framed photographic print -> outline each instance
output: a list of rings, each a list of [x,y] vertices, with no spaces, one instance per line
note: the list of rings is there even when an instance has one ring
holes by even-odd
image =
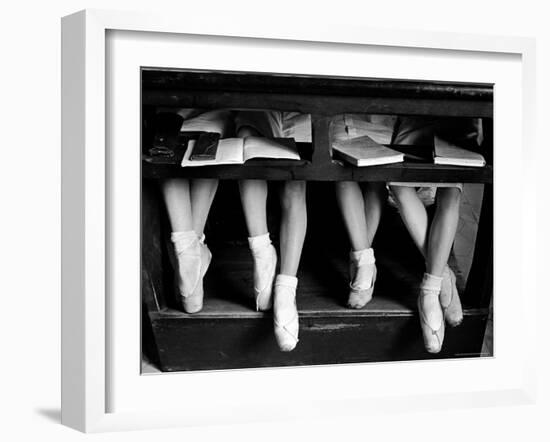
[[[408,407],[447,407],[531,401],[530,339],[535,327],[516,313],[536,295],[518,268],[498,254],[505,247],[522,257],[526,250],[506,241],[506,232],[517,231],[526,245],[533,241],[527,209],[510,212],[508,200],[529,201],[534,196],[516,182],[526,178],[519,159],[530,157],[528,130],[532,111],[533,42],[528,39],[386,31],[335,27],[329,32],[313,25],[300,29],[256,28],[199,19],[185,25],[167,17],[88,10],[63,18],[63,423],[84,431],[250,421],[272,418],[323,416],[338,403],[338,414],[363,413],[375,408],[392,411]],[[503,277],[514,272],[519,276],[512,281]]]

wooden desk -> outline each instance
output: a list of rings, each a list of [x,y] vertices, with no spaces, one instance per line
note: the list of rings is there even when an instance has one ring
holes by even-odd
[[[210,282],[210,308],[197,315],[186,315],[176,311],[167,294],[173,290],[165,272],[170,267],[163,236],[163,208],[155,189],[155,180],[177,177],[194,178],[247,179],[327,181],[355,180],[361,181],[452,182],[483,183],[484,192],[472,267],[467,281],[463,281],[461,297],[465,306],[465,323],[455,332],[450,332],[445,344],[446,350],[436,357],[457,357],[461,354],[479,354],[492,295],[493,179],[493,141],[492,137],[493,85],[436,82],[239,73],[142,69],[142,102],[144,115],[157,106],[211,109],[274,109],[312,114],[312,145],[303,148],[311,154],[301,164],[252,162],[241,166],[182,168],[177,164],[160,165],[142,161],[143,194],[142,199],[143,300],[146,313],[144,335],[149,335],[160,366],[167,371],[212,368],[220,352],[227,351],[233,356],[219,361],[219,368],[347,362],[433,358],[422,349],[419,325],[411,326],[416,317],[413,305],[385,303],[384,298],[406,286],[393,286],[388,281],[380,283],[381,308],[377,310],[378,301],[364,311],[347,311],[315,301],[324,290],[305,262],[303,279],[309,286],[309,295],[304,297],[300,313],[304,315],[303,340],[310,339],[310,344],[301,342],[293,356],[281,355],[265,333],[271,326],[265,315],[250,314],[251,304],[229,302],[220,292],[221,288]],[[329,123],[332,116],[343,112],[452,117],[478,117],[483,119],[484,141],[482,148],[488,163],[485,168],[469,168],[413,163],[361,168],[346,166],[332,160]],[[245,274],[230,267],[242,265],[220,257],[212,273],[233,275],[224,287],[237,287]],[[369,342],[361,352],[353,345],[353,351],[322,351],[316,345],[324,342],[334,350],[340,348],[343,340],[349,340],[352,329]],[[208,335],[212,338],[221,331],[225,338],[207,348],[199,346],[183,348],[181,342],[189,342]],[[246,330],[263,335],[261,346],[256,340],[253,346],[256,357],[250,355],[251,347],[244,346]],[[410,328],[415,340],[396,349],[390,344]],[[202,351],[210,355],[207,363],[199,359]],[[238,310],[237,314],[226,314],[227,305]],[[215,256],[224,256],[224,250],[218,250]],[[319,221],[310,217],[310,225]],[[312,256],[323,251],[307,252]],[[398,299],[411,294],[401,293]]]

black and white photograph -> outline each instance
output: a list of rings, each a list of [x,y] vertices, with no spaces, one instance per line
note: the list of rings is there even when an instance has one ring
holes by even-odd
[[[175,1],[109,0],[23,0],[5,4],[2,16],[2,137],[5,166],[2,171],[2,352],[0,440],[8,441],[204,441],[228,442],[461,441],[549,441],[550,366],[547,280],[550,240],[547,182],[550,151],[546,134],[550,113],[550,30],[544,2],[397,0],[390,2],[289,0]]]
[[[493,84],[184,69],[141,67],[141,318],[142,374],[189,371],[493,357]]]

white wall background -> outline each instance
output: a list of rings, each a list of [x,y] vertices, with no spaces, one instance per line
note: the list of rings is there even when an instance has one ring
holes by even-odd
[[[95,435],[85,436],[59,425],[60,389],[60,100],[60,17],[87,7],[129,10],[165,10],[191,21],[194,14],[219,14],[228,18],[245,15],[247,19],[282,20],[291,16],[306,20],[369,25],[377,27],[534,36],[538,38],[538,140],[540,151],[538,177],[533,179],[533,186],[539,185],[539,260],[533,260],[533,278],[537,270],[542,277],[547,261],[544,251],[549,236],[541,228],[548,223],[544,174],[548,159],[548,143],[543,143],[542,134],[550,115],[548,110],[550,71],[550,33],[547,29],[549,16],[542,1],[507,2],[470,0],[454,1],[435,0],[351,1],[338,0],[332,2],[279,0],[277,4],[257,1],[190,1],[96,0],[80,1],[56,0],[48,2],[22,0],[4,4],[0,18],[1,47],[0,92],[0,151],[2,155],[0,178],[0,276],[0,408],[0,437],[6,441],[29,440],[83,440],[86,436],[99,440],[149,440],[156,438],[198,440],[242,440],[281,441],[302,438],[321,440],[378,440],[385,436],[392,440],[450,441],[502,439],[546,440],[550,434],[546,421],[550,408],[548,345],[549,328],[544,313],[550,311],[545,286],[540,285],[541,302],[532,309],[539,317],[541,351],[540,370],[540,399],[538,405],[460,411],[368,417],[361,421],[346,419],[318,422],[300,422]],[[510,241],[516,240],[510,231]]]

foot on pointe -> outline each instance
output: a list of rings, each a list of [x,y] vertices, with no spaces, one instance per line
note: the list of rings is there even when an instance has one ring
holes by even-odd
[[[463,319],[463,313],[460,299],[456,285],[456,277],[453,271],[447,266],[446,266],[443,273],[443,277],[440,295],[440,303],[442,307],[445,318],[448,324],[454,327],[460,325]]]
[[[296,303],[296,294],[297,278],[285,275],[278,275],[275,281],[274,308],[274,330],[277,343],[281,351],[287,352],[293,350],[296,346],[298,342],[299,326],[298,313]]]
[[[349,308],[359,309],[364,307],[372,298],[377,272],[373,250],[371,247],[360,251],[350,252],[350,290],[347,304]]]
[[[272,305],[272,294],[277,262],[277,254],[269,238],[269,234],[249,238],[249,243],[252,253],[254,265],[253,277],[254,283],[254,294],[256,302],[256,310],[261,311],[265,311],[271,309]]]

